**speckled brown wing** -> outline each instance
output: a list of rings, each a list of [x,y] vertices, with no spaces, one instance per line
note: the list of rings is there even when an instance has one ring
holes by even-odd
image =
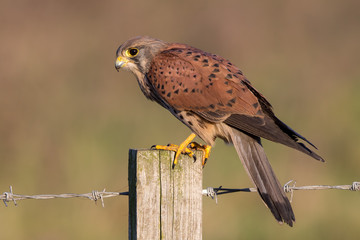
[[[175,109],[180,111],[184,110],[194,112],[211,123],[223,122],[232,127],[250,134],[283,144],[303,152],[318,160],[323,159],[297,140],[301,139],[313,146],[310,142],[287,126],[276,117],[269,102],[255,89],[251,85],[239,69],[223,58],[183,44],[171,44],[168,48],[156,55],[151,62],[147,77],[157,93],[168,105]]]
[[[190,110],[204,113],[204,117],[211,121],[211,113],[216,113],[222,115],[241,114],[251,116],[263,117],[263,115],[257,97],[249,90],[244,82],[247,81],[240,71],[232,66],[229,62],[219,57],[188,46],[187,45],[175,45],[155,56],[151,64],[147,77],[164,100],[170,105],[179,110]]]

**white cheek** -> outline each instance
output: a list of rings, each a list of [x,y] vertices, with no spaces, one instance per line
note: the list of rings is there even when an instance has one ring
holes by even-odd
[[[134,71],[137,69],[136,65],[133,63],[130,62],[126,63],[126,64],[123,68],[127,70]]]
[[[140,78],[142,74],[139,70],[136,64],[132,63],[130,63],[130,62],[125,65],[127,66],[124,66],[125,69],[132,72],[134,74],[139,78],[139,76]]]

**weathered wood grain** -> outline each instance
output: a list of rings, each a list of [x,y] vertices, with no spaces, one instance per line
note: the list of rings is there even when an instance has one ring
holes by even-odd
[[[201,152],[196,153],[198,160],[194,163],[193,159],[183,154],[180,158],[179,164],[173,169],[171,168],[174,152],[159,150],[135,150],[131,149],[129,152],[129,239],[179,239],[198,240],[202,239],[202,179]]]

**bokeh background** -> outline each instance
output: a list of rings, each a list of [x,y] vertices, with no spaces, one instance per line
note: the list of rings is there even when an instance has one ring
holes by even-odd
[[[35,1],[1,1],[0,20],[0,192],[6,192],[11,184],[17,194],[66,193],[84,193],[92,190],[127,191],[127,157],[129,148],[145,148],[155,144],[179,143],[191,132],[161,107],[146,100],[132,75],[126,71],[116,72],[114,68],[115,52],[118,46],[128,38],[139,35],[148,35],[168,41],[186,43],[225,57],[241,68],[254,86],[268,98],[280,118],[313,142],[327,162],[323,164],[289,148],[265,141],[264,146],[282,184],[294,178],[298,185],[337,184],[349,184],[360,179],[360,1],[292,1],[127,1]],[[324,191],[299,191],[294,193],[293,206],[297,220],[294,228],[278,225],[256,194],[242,193],[221,196],[217,205],[210,199],[204,199],[203,234],[206,239],[360,239],[360,196],[358,192],[328,190]],[[28,200],[19,202],[17,207],[10,203],[8,207],[0,206],[1,239],[127,239],[127,197],[105,199],[105,208],[88,200]],[[204,172],[204,186],[250,187],[251,183],[241,165],[233,148],[218,141]]]

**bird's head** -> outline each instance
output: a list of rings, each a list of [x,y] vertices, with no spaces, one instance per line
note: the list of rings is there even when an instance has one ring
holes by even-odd
[[[119,71],[120,67],[121,68],[132,71],[136,75],[142,74],[146,74],[149,68],[151,62],[154,56],[165,47],[166,47],[167,43],[157,39],[152,38],[145,36],[140,36],[128,40],[119,47],[116,53],[116,59],[115,68]]]

